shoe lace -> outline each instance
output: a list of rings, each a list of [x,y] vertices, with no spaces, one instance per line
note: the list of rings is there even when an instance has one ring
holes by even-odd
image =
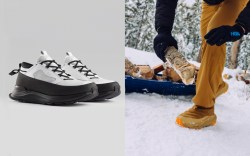
[[[46,64],[46,68],[51,68],[53,72],[58,73],[58,74],[60,77],[64,77],[64,80],[72,80],[74,79],[70,78],[71,75],[66,73],[65,70],[64,71],[61,67],[61,65],[60,65],[54,60],[47,60],[43,61],[40,63],[41,65]],[[54,64],[56,65],[53,65]]]
[[[12,70],[12,71],[8,74],[12,76],[20,72],[27,72],[23,70],[21,70],[21,64],[20,62],[19,67],[20,68]]]
[[[82,64],[81,60],[75,60],[68,63],[68,65],[69,65],[73,64],[73,68],[76,69],[78,68],[78,71],[82,73],[84,73],[84,75],[91,79],[98,78],[96,73],[93,73],[89,68],[88,70],[87,66]]]

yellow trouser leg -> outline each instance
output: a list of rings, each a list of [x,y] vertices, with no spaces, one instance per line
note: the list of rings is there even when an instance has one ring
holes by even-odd
[[[227,91],[227,86],[222,78],[222,74],[224,67],[226,55],[226,45],[218,46],[212,46],[208,45],[204,39],[204,36],[211,30],[217,27],[224,25],[234,25],[237,18],[240,13],[247,4],[248,0],[225,0],[222,4],[210,6],[204,2],[202,4],[201,27],[202,45],[201,66],[198,75],[196,85],[196,94],[192,101],[197,105],[208,108],[213,107],[217,96]]]

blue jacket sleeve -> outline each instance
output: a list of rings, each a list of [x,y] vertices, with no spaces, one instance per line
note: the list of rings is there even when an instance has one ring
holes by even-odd
[[[155,28],[158,33],[171,33],[173,26],[175,16],[175,12],[177,5],[178,0],[157,0],[156,5],[155,22]]]

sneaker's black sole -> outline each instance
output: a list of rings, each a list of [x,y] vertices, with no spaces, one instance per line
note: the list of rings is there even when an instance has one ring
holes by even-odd
[[[98,90],[96,86],[93,86],[89,91],[82,93],[71,95],[58,96],[54,96],[48,95],[33,91],[28,90],[25,88],[20,86],[16,86],[13,92],[9,94],[9,97],[14,100],[21,102],[30,103],[44,104],[49,105],[70,105],[75,103],[79,101],[88,101],[98,96]]]
[[[89,101],[101,101],[114,98],[115,97],[119,96],[121,92],[120,89],[120,85],[116,82],[108,84],[110,85],[107,90],[102,90],[101,92],[99,91],[99,95],[91,100]],[[101,87],[97,85],[98,87],[98,88],[100,91],[99,87]]]

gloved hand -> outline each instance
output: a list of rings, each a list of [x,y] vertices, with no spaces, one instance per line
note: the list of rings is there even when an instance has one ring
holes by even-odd
[[[240,25],[236,24],[233,26],[223,26],[213,29],[209,32],[206,34],[204,38],[206,39],[207,43],[213,46],[214,45],[220,46],[225,43],[228,42],[233,42],[238,40],[242,38],[244,34],[244,29]]]
[[[173,38],[171,34],[166,34],[160,33],[155,37],[154,42],[154,49],[157,56],[164,62],[166,62],[165,56],[165,52],[166,48],[170,46],[174,46],[177,50],[178,48],[177,41]]]
[[[225,0],[204,0],[207,4],[211,5],[215,5],[219,4]]]

